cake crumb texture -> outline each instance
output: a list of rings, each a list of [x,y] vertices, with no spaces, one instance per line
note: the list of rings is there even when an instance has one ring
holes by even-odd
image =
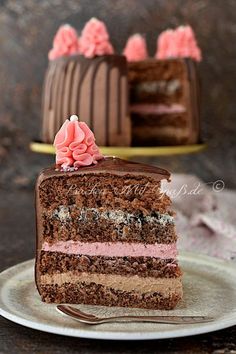
[[[105,257],[103,256],[71,255],[55,252],[50,252],[42,251],[40,255],[40,273],[44,274],[63,273],[69,271],[87,272],[108,274],[131,275],[139,274],[142,277],[154,277],[158,278],[160,277],[175,278],[181,276],[181,272],[176,260],[170,259],[161,259],[149,257]]]
[[[67,283],[62,286],[54,285],[43,285],[40,289],[42,300],[48,303],[60,303],[83,304],[93,305],[110,306],[153,309],[160,310],[170,310],[174,308],[182,297],[182,293],[172,293],[165,297],[158,293],[137,294],[133,291],[129,292],[111,289],[95,283],[87,284],[84,283],[74,284]]]

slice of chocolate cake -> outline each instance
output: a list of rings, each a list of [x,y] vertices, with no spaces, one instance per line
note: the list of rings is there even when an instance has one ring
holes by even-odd
[[[176,247],[177,236],[175,230],[173,214],[170,208],[171,201],[168,196],[161,192],[161,180],[170,178],[170,173],[157,167],[125,161],[114,157],[102,158],[95,143],[93,135],[87,126],[74,117],[66,122],[56,136],[55,143],[57,154],[57,167],[49,168],[41,172],[36,185],[37,246],[36,261],[36,285],[43,301],[58,303],[77,303],[112,306],[122,306],[155,309],[173,309],[182,297],[181,272],[176,259],[177,252]]]

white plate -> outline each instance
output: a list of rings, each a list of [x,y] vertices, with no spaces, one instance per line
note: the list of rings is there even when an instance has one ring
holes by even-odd
[[[182,253],[179,258],[184,272],[184,299],[174,311],[152,311],[133,309],[100,307],[80,305],[79,308],[101,315],[132,313],[139,314],[200,315],[208,315],[216,317],[215,322],[191,325],[176,325],[145,323],[133,323],[129,324],[119,323],[90,326],[80,323],[58,313],[54,304],[46,304],[41,301],[34,284],[34,260],[30,260],[10,268],[0,274],[0,315],[12,321],[30,328],[52,333],[76,337],[92,338],[99,339],[136,340],[169,338],[201,334],[229,327],[236,324],[236,277],[235,264],[204,256],[188,253]]]

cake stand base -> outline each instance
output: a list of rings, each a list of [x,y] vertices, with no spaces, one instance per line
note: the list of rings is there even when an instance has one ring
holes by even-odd
[[[207,145],[204,143],[200,143],[198,144],[187,145],[171,146],[165,146],[143,147],[125,147],[103,146],[99,147],[103,155],[108,156],[114,156],[123,158],[140,157],[164,156],[188,154],[201,152],[207,148]],[[39,142],[30,142],[30,150],[37,153],[50,154],[55,154],[55,147],[51,144],[47,144]]]

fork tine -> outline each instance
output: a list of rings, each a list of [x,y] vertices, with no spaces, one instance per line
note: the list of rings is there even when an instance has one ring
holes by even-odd
[[[70,306],[66,306],[71,310],[80,315],[87,318],[93,318],[91,319],[97,318],[96,316],[88,313],[86,313],[77,308]]]
[[[87,313],[86,313],[74,307],[67,305],[58,305],[57,307],[60,311],[70,315],[79,315],[79,316],[84,318],[85,319],[94,319],[97,317],[91,314]]]

